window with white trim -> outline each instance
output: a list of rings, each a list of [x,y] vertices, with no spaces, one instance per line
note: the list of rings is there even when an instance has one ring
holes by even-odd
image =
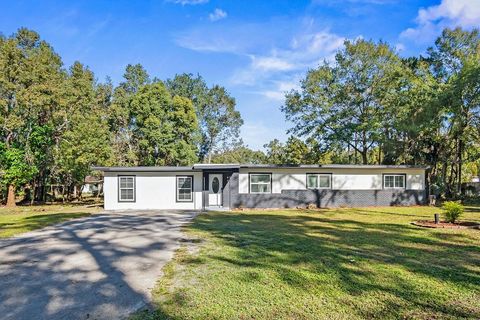
[[[271,193],[271,174],[267,173],[257,173],[253,174],[250,174],[250,193]]]
[[[122,202],[134,202],[135,200],[135,176],[118,176],[119,192],[119,201]]]
[[[307,174],[307,188],[310,189],[330,189],[331,187],[331,174]]]
[[[384,188],[389,189],[401,189],[405,188],[405,175],[397,175],[390,174],[382,176],[384,180],[383,182],[384,184]]]
[[[176,198],[177,202],[189,202],[193,201],[193,177],[191,176],[178,176],[176,177],[177,181],[177,189]]]

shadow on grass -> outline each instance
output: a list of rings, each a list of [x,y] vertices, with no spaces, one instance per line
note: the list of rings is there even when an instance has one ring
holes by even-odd
[[[4,217],[5,220],[0,220],[0,238],[15,235],[21,233],[30,231],[48,226],[54,224],[77,218],[88,216],[90,215],[90,213],[80,212],[75,212],[71,213],[48,213],[42,214],[42,213],[25,216],[17,216],[13,214],[8,217]]]
[[[258,270],[275,270],[279,281],[307,292],[313,285],[319,286],[312,274],[331,274],[343,292],[352,297],[368,293],[383,293],[397,298],[377,301],[381,308],[370,310],[354,300],[349,300],[358,316],[363,318],[378,317],[396,317],[418,309],[427,316],[480,318],[480,305],[474,303],[480,296],[480,275],[475,271],[480,262],[480,247],[478,241],[480,237],[459,233],[430,232],[405,224],[363,222],[351,219],[332,219],[317,213],[312,214],[224,213],[218,212],[198,217],[189,229],[207,233],[233,249],[235,254],[205,253],[208,259],[230,264],[239,268],[248,268],[242,281],[255,282],[259,275],[252,271],[252,267]],[[419,281],[437,281],[451,285],[453,291],[460,290],[471,292],[472,301],[456,301],[455,295],[447,297],[431,288],[423,288]],[[160,309],[155,319],[173,318]],[[396,274],[398,270],[410,272],[408,277]],[[389,215],[394,213],[384,212]]]

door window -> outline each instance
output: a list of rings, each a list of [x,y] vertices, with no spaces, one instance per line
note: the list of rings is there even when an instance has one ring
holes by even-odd
[[[214,193],[218,193],[220,188],[220,183],[218,177],[214,177],[212,181],[212,190]]]

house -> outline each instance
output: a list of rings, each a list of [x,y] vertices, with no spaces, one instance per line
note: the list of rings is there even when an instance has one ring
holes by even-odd
[[[425,204],[427,200],[426,175],[426,167],[400,165],[396,166],[386,165],[255,165],[230,164],[197,164],[186,167],[96,167],[92,169],[104,172],[104,202],[106,210],[139,209],[177,209],[188,210],[246,208],[279,208],[302,207],[313,204],[319,207],[337,207],[346,206],[351,207]]]
[[[84,183],[81,189],[82,194],[97,194],[102,191],[101,190],[103,182],[102,179],[94,176],[86,176],[84,180]]]

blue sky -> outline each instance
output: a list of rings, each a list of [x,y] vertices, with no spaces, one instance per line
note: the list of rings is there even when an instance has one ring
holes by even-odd
[[[141,63],[153,77],[165,79],[184,72],[200,73],[209,84],[217,83],[226,87],[235,98],[245,123],[241,133],[246,144],[257,150],[274,138],[286,140],[286,130],[290,127],[280,110],[285,91],[296,88],[307,70],[316,66],[324,60],[331,60],[335,51],[341,48],[344,39],[362,38],[387,41],[403,55],[416,55],[424,52],[444,27],[460,26],[467,28],[480,27],[480,0],[346,0],[342,1],[326,0],[235,0],[226,1],[204,0],[98,1],[6,1],[0,1],[0,32],[8,36],[22,26],[36,30],[61,55],[67,67],[77,59],[91,68],[101,82],[109,75],[115,84],[121,81],[125,66],[130,63]]]

